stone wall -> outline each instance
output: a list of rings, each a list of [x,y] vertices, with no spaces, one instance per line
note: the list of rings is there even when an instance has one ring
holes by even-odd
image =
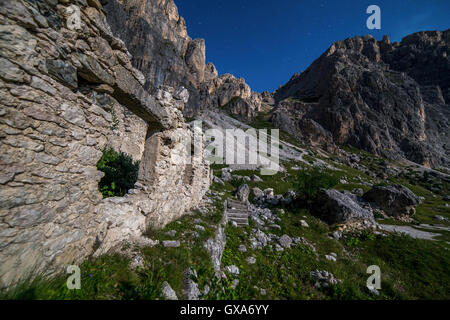
[[[131,56],[123,42],[112,34],[99,1],[35,0],[0,0],[0,268],[0,287],[13,283],[33,273],[53,273],[67,264],[79,263],[95,251],[95,255],[106,253],[124,241],[149,242],[141,235],[149,225],[162,227],[198,203],[210,185],[209,168],[200,155],[189,164],[183,139],[194,134],[183,121],[182,111],[189,95],[184,88],[172,92],[168,87],[153,98],[144,88],[145,77],[131,65]],[[103,199],[98,189],[98,182],[104,174],[95,167],[106,145],[129,154],[141,163],[138,184],[125,197]],[[67,8],[72,5],[80,10],[80,28],[69,28],[73,16]]]

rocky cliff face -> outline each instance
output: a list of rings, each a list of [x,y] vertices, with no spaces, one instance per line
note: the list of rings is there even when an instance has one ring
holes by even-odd
[[[238,79],[229,73],[205,82],[201,84],[199,88],[200,98],[200,103],[204,109],[213,109],[225,111],[242,120],[249,121],[261,110],[263,102],[261,95],[251,90],[251,88],[246,84],[244,79]]]
[[[160,227],[184,214],[186,210],[197,204],[210,186],[209,167],[202,157],[191,153],[185,146],[186,138],[199,137],[198,147],[202,148],[202,138],[192,132],[184,122],[182,112],[189,95],[186,89],[163,88],[151,96],[144,88],[145,79],[141,72],[132,67],[129,53],[123,42],[111,32],[101,5],[98,0],[60,1],[50,0],[28,1],[1,1],[0,6],[0,282],[0,288],[34,272],[51,272],[66,264],[79,263],[91,253],[101,254],[117,248],[122,241],[152,241],[141,237],[149,225]],[[125,197],[103,199],[97,184],[104,174],[95,168],[106,144],[127,153],[140,162],[138,181]]]
[[[252,91],[243,79],[237,79],[230,75],[219,76],[214,64],[205,62],[205,41],[201,39],[191,39],[188,35],[184,19],[180,16],[173,0],[109,0],[105,6],[108,21],[114,33],[118,35],[125,43],[133,56],[133,66],[142,71],[146,78],[145,88],[152,92],[162,85],[168,85],[173,87],[184,86],[190,91],[190,98],[184,111],[184,115],[191,116],[198,114],[203,110],[218,108],[226,106],[226,110],[232,114],[244,119],[251,118],[261,107],[261,98],[259,94]]]
[[[194,88],[205,79],[205,42],[201,39],[193,40],[188,36],[184,19],[178,15],[177,8],[172,0],[127,0],[123,1],[109,0],[104,8],[107,13],[107,19],[114,33],[125,42],[133,57],[132,62],[135,67],[143,71],[146,79],[145,88],[152,90],[162,85],[177,86],[183,83],[189,89]]]
[[[418,163],[434,167],[450,165],[449,122],[450,111],[449,107],[450,41],[450,30],[442,32],[420,32],[404,38],[401,43],[391,43],[386,36],[381,42],[369,36],[351,38],[334,44],[303,73],[294,75],[288,83],[275,92],[277,106],[272,118],[275,125],[295,135],[303,142],[332,149],[337,145],[350,145],[376,154],[395,159],[405,158]]]

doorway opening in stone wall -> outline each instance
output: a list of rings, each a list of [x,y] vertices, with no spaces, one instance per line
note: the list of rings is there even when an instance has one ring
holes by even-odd
[[[192,163],[194,161],[195,153],[195,148],[194,144],[191,144],[190,147],[190,163],[186,164],[183,177],[183,184],[186,185],[192,185],[194,181],[194,167]]]
[[[138,175],[138,182],[145,186],[152,185],[155,179],[155,171],[156,163],[160,149],[160,142],[157,133],[160,132],[156,129],[149,126],[147,132],[145,139],[144,149],[142,157],[140,164]]]
[[[129,190],[134,188],[135,183],[137,182],[139,169],[140,165],[140,161],[133,161],[133,158],[129,155],[123,152],[114,150],[111,146],[108,145],[104,148],[102,156],[97,163],[97,170],[104,172],[104,176],[99,182],[99,190],[102,194],[104,198],[113,197],[121,197],[128,193]]]

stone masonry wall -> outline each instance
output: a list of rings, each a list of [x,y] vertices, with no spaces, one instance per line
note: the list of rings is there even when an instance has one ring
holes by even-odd
[[[116,248],[123,241],[149,242],[141,236],[149,224],[160,228],[181,215],[192,206],[196,205],[209,187],[209,168],[200,155],[188,164],[182,139],[193,134],[183,120],[182,111],[189,95],[185,89],[161,91],[156,99],[143,88],[145,80],[142,74],[130,65],[131,56],[122,41],[112,35],[99,0],[0,0],[0,287],[14,283],[31,274],[55,272],[67,264],[79,263],[90,254],[100,255]],[[106,144],[127,153],[141,162],[138,184],[125,197],[103,199],[98,189],[98,182],[104,174],[95,168]],[[73,17],[67,8],[74,5],[80,12],[80,28],[68,28]]]

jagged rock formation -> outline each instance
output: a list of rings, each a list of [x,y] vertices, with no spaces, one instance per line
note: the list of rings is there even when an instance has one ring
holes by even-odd
[[[141,237],[149,224],[159,227],[181,216],[185,211],[198,203],[209,187],[210,179],[209,167],[200,155],[195,154],[189,162],[191,153],[185,146],[185,138],[197,138],[198,146],[202,147],[202,133],[192,131],[184,122],[182,112],[189,94],[183,87],[176,90],[165,88],[152,97],[143,86],[145,79],[141,72],[132,67],[129,54],[123,42],[111,32],[100,3],[96,1],[2,1],[0,5],[0,247],[0,287],[16,281],[33,272],[52,272],[66,264],[79,263],[90,254],[99,255],[117,247],[124,240],[151,244],[151,240]],[[103,199],[98,189],[98,183],[103,174],[95,166],[107,144],[129,154],[141,163],[138,184],[125,197]]]
[[[336,42],[303,73],[294,75],[288,83],[275,92],[275,98],[278,103],[271,119],[275,125],[293,134],[302,142],[331,149],[336,145],[349,145],[393,159],[407,159],[430,167],[450,166],[449,122],[450,110],[449,106],[450,64],[448,53],[450,46],[450,30],[442,32],[437,31],[416,33],[405,38],[399,43],[391,43],[386,36],[381,42],[369,36],[352,38]]]
[[[107,13],[107,19],[114,33],[124,41],[133,56],[132,64],[143,72],[147,80],[145,84],[146,89],[154,90],[161,85],[176,87],[182,84],[192,92],[205,78],[205,42],[201,39],[192,39],[188,36],[184,19],[178,14],[178,10],[173,0],[127,0],[123,1],[111,0],[104,7]],[[190,98],[193,99],[193,93]]]
[[[184,86],[190,91],[190,98],[184,111],[184,115],[191,116],[196,115],[205,109],[215,109],[224,108],[228,112],[244,120],[251,119],[261,108],[262,100],[260,94],[253,92],[243,79],[237,79],[233,76],[228,74],[219,77],[215,66],[211,63],[205,63],[205,43],[203,39],[192,39],[188,36],[184,19],[180,16],[173,0],[123,0],[109,0],[105,7],[108,21],[114,33],[124,41],[133,56],[133,66],[142,71],[146,79],[145,88],[152,92],[162,85],[168,85],[173,87]]]
[[[219,77],[203,83],[200,87],[200,102],[202,106],[201,109],[214,109],[224,111],[243,121],[251,121],[256,116],[258,112],[262,110],[262,98],[260,94],[253,91],[251,89],[242,78],[238,79],[230,74],[226,74]]]

